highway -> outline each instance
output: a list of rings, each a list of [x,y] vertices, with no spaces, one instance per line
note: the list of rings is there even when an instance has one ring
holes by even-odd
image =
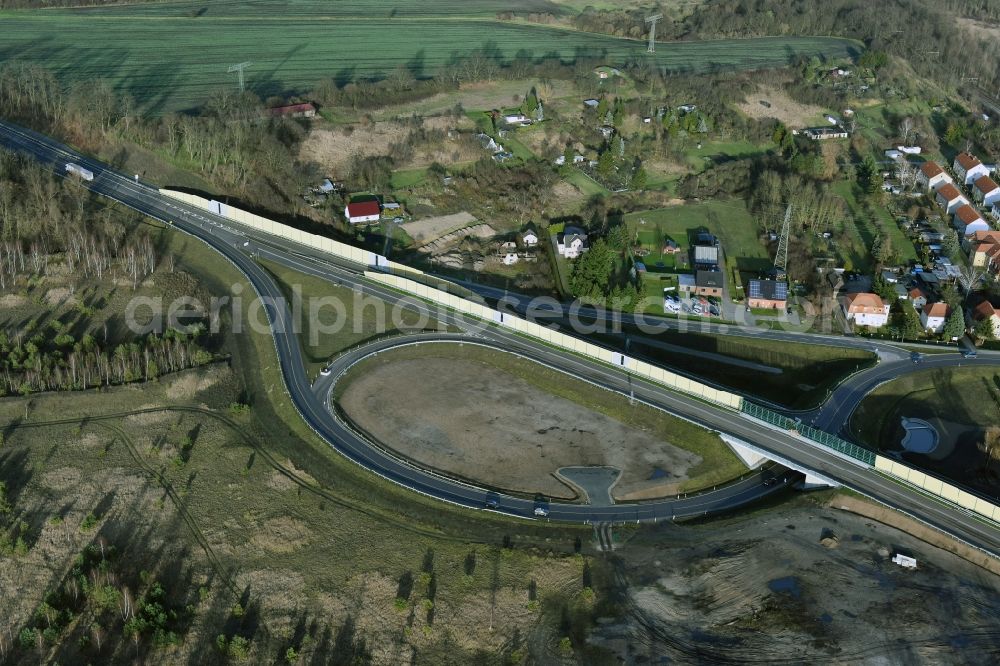
[[[330,413],[322,390],[315,391],[306,373],[299,345],[290,326],[291,315],[274,280],[254,260],[255,254],[394,303],[402,299],[417,311],[430,306],[364,280],[358,272],[330,262],[302,256],[299,252],[273,245],[275,239],[261,242],[244,234],[235,223],[161,195],[155,188],[137,182],[42,136],[5,123],[0,125],[0,142],[27,153],[62,174],[64,163],[74,161],[94,171],[95,179],[86,185],[96,192],[201,239],[225,257],[243,273],[261,296],[274,299],[281,307],[267,306],[270,326],[288,395],[308,425],[347,458],[394,482],[438,499],[471,508],[483,508],[493,493],[414,467],[365,440]],[[740,414],[638,378],[617,369],[567,353],[497,327],[479,325],[466,341],[488,344],[558,368],[579,379],[620,392],[687,419],[754,444],[899,509],[983,549],[1000,554],[1000,529],[960,509],[931,499],[914,489],[894,482],[827,449],[808,443],[791,433],[768,426]],[[699,496],[606,507],[553,503],[549,504],[549,519],[584,522],[667,520],[734,508],[779,488],[794,477],[782,476],[783,484],[766,487],[758,476]],[[498,511],[530,518],[536,505],[532,499],[500,495]],[[400,341],[392,339],[374,343],[372,350],[387,349]],[[355,350],[337,363],[354,361],[363,350]],[[466,328],[460,318],[448,315],[449,322]],[[428,314],[441,318],[441,313],[436,309]]]

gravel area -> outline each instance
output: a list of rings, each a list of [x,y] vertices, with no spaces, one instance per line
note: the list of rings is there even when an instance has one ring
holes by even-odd
[[[433,357],[397,360],[374,366],[351,378],[340,399],[340,406],[352,421],[381,442],[420,464],[504,489],[572,499],[577,494],[554,475],[559,468],[569,466],[610,466],[623,471],[613,491],[616,497],[645,486],[650,477],[673,481],[685,480],[687,471],[702,461],[699,456],[574,402],[546,393],[529,382],[492,365],[474,360]],[[607,401],[626,400],[608,393]]]

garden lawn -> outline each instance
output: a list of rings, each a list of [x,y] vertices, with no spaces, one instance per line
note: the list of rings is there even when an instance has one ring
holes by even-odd
[[[706,160],[717,162],[729,159],[742,159],[762,155],[775,147],[773,143],[756,144],[748,141],[706,141],[701,143],[701,148],[693,146],[684,152],[685,160],[694,168],[700,171],[706,166]]]
[[[733,200],[688,204],[653,210],[641,211],[625,215],[625,221],[631,234],[639,232],[641,242],[648,238],[650,233],[667,235],[680,245],[682,256],[688,256],[692,239],[699,229],[706,229],[719,238],[726,260],[727,268],[745,271],[764,271],[771,267],[773,263],[765,246],[759,238],[755,223],[742,201]],[[731,280],[733,270],[728,270],[726,278]],[[656,260],[651,260],[650,268],[655,267]]]
[[[590,196],[597,194],[608,194],[609,192],[606,188],[575,166],[565,167],[561,172],[564,174],[564,179],[568,182],[573,185],[585,195]]]
[[[831,192],[843,198],[854,223],[856,233],[851,233],[852,238],[861,245],[853,249],[851,261],[855,270],[865,270],[870,268],[872,260],[870,251],[876,235],[880,234],[890,241],[899,263],[907,264],[918,261],[918,256],[914,245],[902,230],[884,205],[880,204],[873,204],[867,207],[858,199],[856,186],[848,181],[840,181],[831,186]]]

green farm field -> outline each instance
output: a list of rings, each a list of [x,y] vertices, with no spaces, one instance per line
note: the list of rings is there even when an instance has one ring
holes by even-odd
[[[647,56],[642,42],[564,29],[495,21],[495,11],[551,5],[541,0],[516,0],[512,3],[433,0],[428,3],[389,1],[324,3],[308,0],[281,2],[162,3],[85,9],[0,12],[0,60],[44,64],[68,82],[104,79],[133,95],[145,112],[160,113],[194,108],[222,89],[236,89],[236,76],[226,71],[234,62],[253,61],[247,72],[247,87],[262,97],[303,93],[324,78],[331,78],[341,85],[357,80],[380,79],[402,64],[417,78],[433,76],[440,68],[477,52],[502,65],[517,57],[540,60],[554,57],[568,64],[584,57],[623,66],[630,59]],[[718,69],[747,69],[780,66],[801,55],[834,58],[856,55],[862,47],[849,39],[778,37],[747,40],[727,40],[660,44],[653,58],[658,65],[671,71],[700,72]]]

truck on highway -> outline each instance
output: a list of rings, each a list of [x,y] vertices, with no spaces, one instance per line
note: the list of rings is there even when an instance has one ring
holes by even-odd
[[[69,174],[77,176],[83,180],[92,181],[94,177],[94,175],[92,171],[74,163],[67,163],[65,166],[65,171]]]

